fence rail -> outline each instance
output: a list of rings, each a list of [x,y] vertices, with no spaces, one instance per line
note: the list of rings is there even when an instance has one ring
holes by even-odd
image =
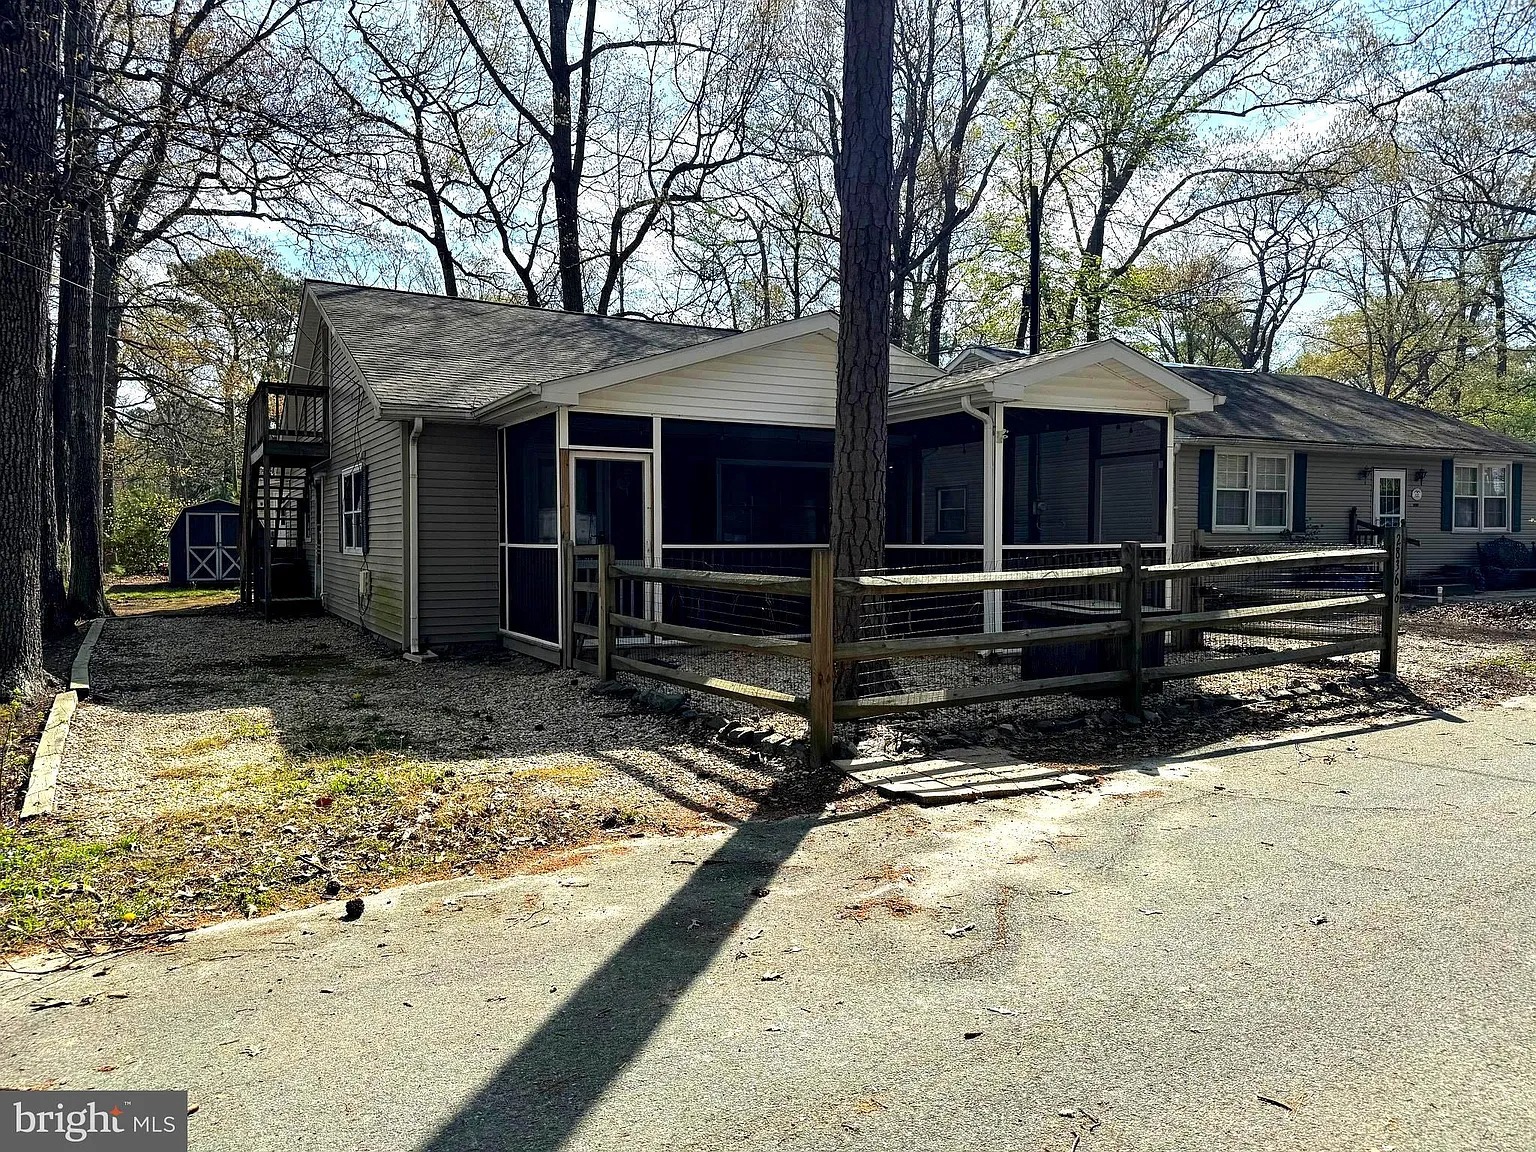
[[[1403,537],[1392,529],[1383,548],[1331,548],[1143,565],[1141,545],[1124,544],[1118,565],[991,572],[892,573],[836,578],[826,549],[812,552],[809,577],[616,563],[610,546],[567,547],[569,617],[565,633],[567,663],[606,679],[618,670],[801,717],[809,721],[812,758],[828,756],[837,722],[1061,692],[1117,691],[1126,710],[1141,714],[1144,694],[1169,682],[1376,651],[1382,674],[1396,675]],[[966,683],[951,670],[950,682],[912,689],[892,669],[964,658],[1005,659],[1019,657],[1019,675],[986,683]],[[779,684],[754,683],[746,674],[686,669],[658,653],[700,650],[775,662]],[[675,599],[679,590],[709,599],[716,616],[737,621],[735,628],[678,623],[701,615]],[[1222,652],[1210,647],[1211,637],[1281,640],[1300,647]],[[950,615],[888,611],[926,596]],[[934,619],[966,625],[933,632]],[[1026,626],[1002,627],[1005,617]]]

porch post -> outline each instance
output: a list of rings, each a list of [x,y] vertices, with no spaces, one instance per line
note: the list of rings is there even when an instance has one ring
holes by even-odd
[[[984,510],[983,541],[983,567],[986,572],[1002,571],[1004,464],[1004,406],[995,403],[989,409],[990,420],[983,425]],[[998,590],[984,592],[984,631],[999,632],[1003,628],[1002,592]]]

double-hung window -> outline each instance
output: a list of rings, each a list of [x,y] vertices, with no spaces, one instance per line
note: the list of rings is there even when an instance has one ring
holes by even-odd
[[[967,488],[962,485],[938,487],[937,492],[937,531],[946,534],[963,534],[967,528]]]
[[[1507,531],[1510,526],[1510,467],[1509,463],[1457,462],[1454,468],[1453,485],[1453,525],[1457,530]]]
[[[1219,452],[1215,456],[1214,529],[1221,530],[1282,531],[1289,526],[1291,457],[1285,454]]]
[[[366,466],[359,465],[341,473],[339,478],[340,494],[340,531],[342,552],[360,555],[366,548],[367,471]]]

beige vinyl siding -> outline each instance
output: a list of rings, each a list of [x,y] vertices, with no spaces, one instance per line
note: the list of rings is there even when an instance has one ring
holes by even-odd
[[[1025,389],[1017,403],[1027,407],[1059,409],[1074,411],[1121,412],[1166,415],[1169,409],[1168,397],[1163,392],[1128,378],[1110,366],[1096,365],[1090,368],[1057,376]]]
[[[405,426],[398,422],[375,419],[371,403],[338,339],[331,342],[331,433],[330,458],[325,476],[324,555],[324,603],[326,610],[404,647],[405,628],[403,520],[403,466]],[[340,548],[340,475],[357,464],[366,464],[369,471],[368,551],[362,555],[343,553]],[[360,604],[359,573],[366,567],[371,573],[372,595]]]
[[[1268,450],[1307,452],[1306,528],[1311,538],[1322,543],[1348,543],[1349,509],[1354,508],[1361,520],[1373,520],[1374,481],[1371,473],[1376,469],[1402,470],[1405,474],[1407,535],[1422,542],[1407,548],[1407,564],[1410,575],[1451,564],[1476,565],[1476,544],[1506,533],[1441,530],[1442,461],[1449,455],[1366,449],[1348,451],[1268,446]],[[1178,450],[1176,470],[1176,521],[1179,541],[1187,545],[1198,525],[1198,445],[1186,444]],[[1523,462],[1522,523],[1508,533],[1529,544],[1536,535],[1536,464]],[[1240,539],[1263,539],[1268,533],[1216,533]],[[1264,445],[1233,445],[1233,450],[1266,450]],[[1496,456],[1466,456],[1465,460],[1501,460]],[[1410,498],[1415,487],[1423,491],[1420,500]],[[1414,478],[1420,469],[1425,473],[1422,481]]]
[[[419,627],[423,647],[495,641],[498,635],[498,516],[497,435],[495,428],[427,423],[418,441],[418,467]]]
[[[893,393],[931,379],[943,374],[943,370],[923,359],[903,352],[893,347],[890,359],[890,389]],[[823,337],[833,344],[835,365],[835,341]]]
[[[735,420],[804,427],[828,427],[834,424],[836,389],[836,342],[821,334],[811,334],[759,349],[739,353],[584,394],[579,407],[584,411],[654,415],[706,421]],[[910,373],[910,364],[901,369]]]

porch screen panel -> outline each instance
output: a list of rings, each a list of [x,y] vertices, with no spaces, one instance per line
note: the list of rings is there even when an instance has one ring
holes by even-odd
[[[1162,541],[1165,529],[1165,483],[1166,425],[1164,418],[1120,416],[1012,407],[1005,410],[1004,505],[1004,547],[1063,545],[1116,544],[1124,540]]]
[[[1165,426],[1161,418],[1108,421],[1098,429],[1096,496],[1098,507],[1097,541],[1111,543],[1132,540],[1145,543],[1162,540],[1166,507],[1164,478]]]
[[[558,642],[558,490],[555,416],[550,415],[501,429],[501,557],[500,570],[502,627],[509,631],[552,642]]]
[[[1094,538],[1091,510],[1091,477],[1090,428],[1082,426],[1041,431],[1037,440],[1039,461],[1037,495],[1040,542],[1058,544],[1092,543]]]
[[[832,430],[666,419],[662,429],[663,540],[666,547],[691,545],[746,546],[806,546],[826,544],[828,535]]]
[[[888,477],[888,544],[895,546],[981,546],[986,516],[985,503],[984,424],[967,414],[958,414],[904,422],[891,426]]]
[[[802,575],[808,573],[812,549],[828,542],[832,430],[825,429],[668,419],[662,422],[661,443],[663,562],[669,566],[727,571],[750,571]],[[718,627],[767,633],[798,634],[809,628],[809,605],[803,598],[743,597],[726,592],[669,588],[660,608],[664,622],[699,627]]]
[[[653,422],[651,417],[579,412],[570,412],[568,424],[569,443],[573,446],[625,449],[649,449],[653,447]]]

